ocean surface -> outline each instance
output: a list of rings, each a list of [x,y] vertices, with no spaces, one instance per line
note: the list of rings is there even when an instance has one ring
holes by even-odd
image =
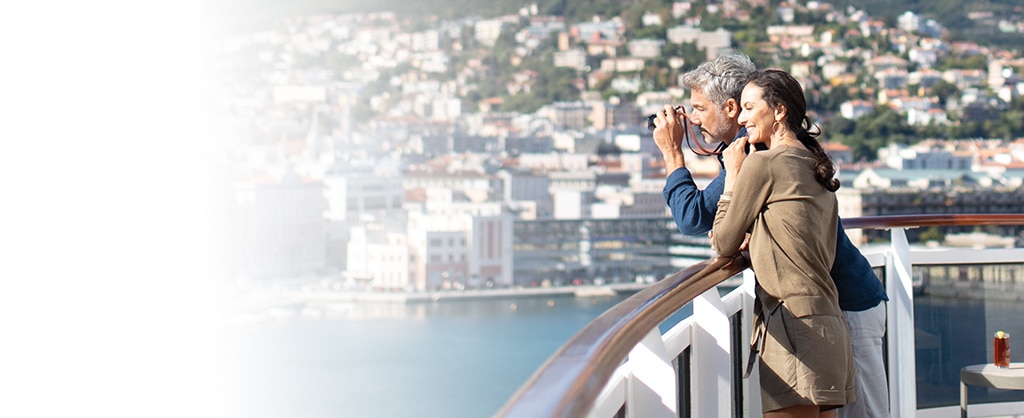
[[[491,417],[546,359],[594,318],[629,295],[607,297],[551,297],[472,300],[414,304],[340,304],[312,306],[281,312],[274,319],[231,326],[227,333],[230,353],[225,364],[229,388],[228,417],[320,418],[335,417],[383,418]],[[1009,331],[1014,339],[1024,338],[1024,306],[1010,302],[960,300],[926,297],[915,298],[915,319],[918,325],[917,367],[919,407],[949,405],[958,402],[958,370],[965,365],[991,361],[991,335],[997,328]],[[1020,392],[1001,391],[987,392],[971,390],[971,402],[1024,398]],[[1016,362],[1024,353],[1014,343],[1010,346]],[[686,309],[667,322],[677,321],[691,313]]]
[[[234,327],[230,332],[233,356],[228,370],[234,393],[229,404],[236,417],[365,417],[487,417],[493,415],[543,362],[584,326],[629,295],[578,298],[569,296],[470,300],[412,304],[329,304],[289,317]]]

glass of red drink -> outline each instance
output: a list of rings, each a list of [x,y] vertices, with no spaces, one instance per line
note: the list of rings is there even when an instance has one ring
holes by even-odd
[[[1009,334],[1002,331],[997,331],[994,337],[994,365],[997,367],[1005,368],[1009,367],[1010,361],[1010,349]]]

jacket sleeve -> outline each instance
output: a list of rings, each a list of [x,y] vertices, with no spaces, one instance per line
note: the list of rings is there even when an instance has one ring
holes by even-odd
[[[750,230],[769,197],[774,183],[769,166],[768,158],[756,153],[747,157],[738,175],[732,195],[727,199],[722,199],[718,202],[714,225],[712,240],[712,248],[721,256],[731,256],[737,254],[746,234]]]
[[[664,190],[663,195],[678,228],[684,235],[703,235],[712,229],[719,198],[723,192],[725,171],[721,171],[717,177],[702,190],[697,187],[689,170],[685,168],[679,168],[668,176]]]

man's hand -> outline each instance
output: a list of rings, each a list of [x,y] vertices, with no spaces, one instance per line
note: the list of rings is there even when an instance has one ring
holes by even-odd
[[[684,134],[685,127],[680,118],[683,117],[672,105],[665,105],[663,109],[657,112],[654,122],[656,127],[653,132],[653,137],[664,158],[666,165],[666,176],[670,174],[679,168],[685,167],[684,155],[681,148]]]

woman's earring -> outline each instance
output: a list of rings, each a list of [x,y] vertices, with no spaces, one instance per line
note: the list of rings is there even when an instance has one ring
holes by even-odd
[[[773,141],[777,141],[781,140],[782,136],[779,131],[779,126],[781,126],[778,120],[777,120],[773,122],[772,129],[772,137]]]

